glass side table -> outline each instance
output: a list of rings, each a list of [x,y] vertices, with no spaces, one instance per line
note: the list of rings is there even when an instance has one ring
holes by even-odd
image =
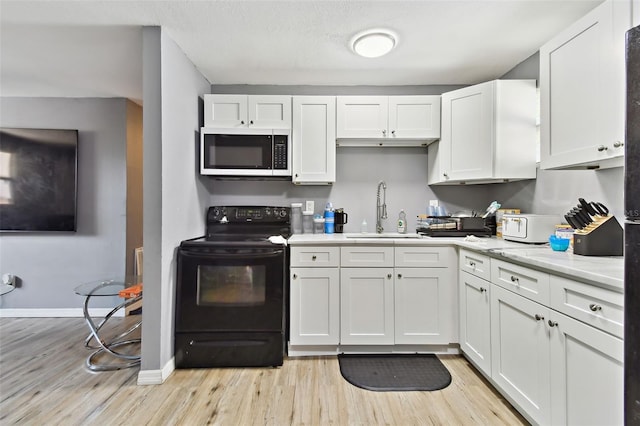
[[[89,302],[92,297],[107,296],[118,296],[121,291],[129,287],[142,283],[142,276],[128,276],[123,279],[113,279],[93,281],[82,284],[74,289],[75,293],[85,297],[83,308],[83,314],[90,331],[84,343],[85,347],[96,350],[86,359],[86,367],[92,371],[108,371],[129,368],[140,364],[140,354],[129,354],[117,351],[117,349],[126,346],[141,343],[141,338],[129,339],[126,337],[141,326],[141,320],[137,322],[120,334],[107,341],[99,333],[101,329],[116,312],[142,299],[142,292],[133,297],[127,298],[111,310],[97,326],[88,311]],[[98,357],[106,352],[120,361],[112,363],[99,362]]]

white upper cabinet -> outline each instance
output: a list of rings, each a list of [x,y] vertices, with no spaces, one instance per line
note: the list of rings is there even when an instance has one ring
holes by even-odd
[[[421,146],[440,138],[440,96],[337,96],[337,103],[336,134],[340,146]]]
[[[633,0],[632,7],[633,20],[632,18],[633,25],[634,27],[640,25],[640,0]]]
[[[291,96],[281,95],[214,95],[204,94],[204,127],[219,128],[243,128],[241,127],[276,129],[291,129]]]
[[[293,144],[293,174],[292,181],[296,184],[330,184],[336,181],[336,121],[335,117],[336,107],[336,98],[332,96],[293,96],[293,128],[292,132]]]
[[[490,183],[536,178],[536,89],[534,80],[495,80],[442,94],[442,134],[439,142],[429,145],[428,160],[428,184]]]
[[[541,169],[580,168],[601,168],[623,166],[625,121],[625,33],[631,26],[631,0],[609,0],[599,6],[544,45],[540,50],[541,138]]]

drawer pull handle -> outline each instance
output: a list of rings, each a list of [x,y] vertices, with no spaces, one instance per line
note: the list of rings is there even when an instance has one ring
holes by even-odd
[[[293,279],[297,279],[297,274],[293,274]]]
[[[595,304],[590,304],[589,306],[590,310],[594,312],[602,310],[602,309],[601,305]]]
[[[554,327],[558,326],[558,323],[554,321],[548,320],[548,324],[550,327]]]
[[[483,287],[480,287],[481,294],[482,293],[483,293],[487,291],[487,289]]]
[[[392,278],[392,274],[389,273],[387,276],[388,279],[391,279]]]
[[[315,255],[312,256],[312,261],[315,261],[317,258],[317,256]]]
[[[544,320],[544,317],[538,314],[535,314],[534,317],[536,321]]]
[[[511,277],[510,275],[510,278],[511,282],[519,284],[519,278],[512,275]]]

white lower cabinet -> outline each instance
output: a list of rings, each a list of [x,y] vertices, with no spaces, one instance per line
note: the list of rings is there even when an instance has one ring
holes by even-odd
[[[340,300],[339,281],[339,268],[291,268],[290,305],[291,309],[290,314],[291,321],[290,326],[290,344],[295,345],[338,345],[340,336],[339,313]]]
[[[289,318],[290,334],[289,345],[338,345],[340,336],[340,305],[339,248],[327,246],[301,246],[291,248],[290,289],[290,314]]]
[[[460,328],[460,348],[486,376],[491,376],[491,341],[490,326],[491,322],[490,311],[490,283],[478,277],[460,270],[459,280]]]
[[[619,338],[496,285],[491,284],[491,334],[492,380],[529,420],[537,424],[570,425],[623,425],[623,341]]]
[[[340,343],[347,345],[394,345],[394,291],[393,268],[341,268],[340,273],[341,288],[340,309],[341,315],[340,322],[341,328]]]
[[[446,315],[450,310],[452,302],[449,289],[455,284],[450,277],[450,268],[395,268],[394,299],[395,344],[447,344],[451,343],[450,323],[447,319]]]
[[[548,316],[549,309],[539,304],[493,284],[491,288],[491,321],[492,379],[520,408],[534,423],[549,424],[550,416],[550,344],[545,320]]]
[[[624,424],[623,407],[623,341],[588,325],[551,310],[548,324],[550,328],[550,347],[551,425],[620,425]]]

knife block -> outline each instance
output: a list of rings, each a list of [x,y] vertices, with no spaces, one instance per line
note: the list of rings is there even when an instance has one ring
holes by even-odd
[[[614,216],[608,216],[597,220],[586,228],[575,232],[573,238],[573,250],[574,254],[589,256],[623,256],[623,230]]]

